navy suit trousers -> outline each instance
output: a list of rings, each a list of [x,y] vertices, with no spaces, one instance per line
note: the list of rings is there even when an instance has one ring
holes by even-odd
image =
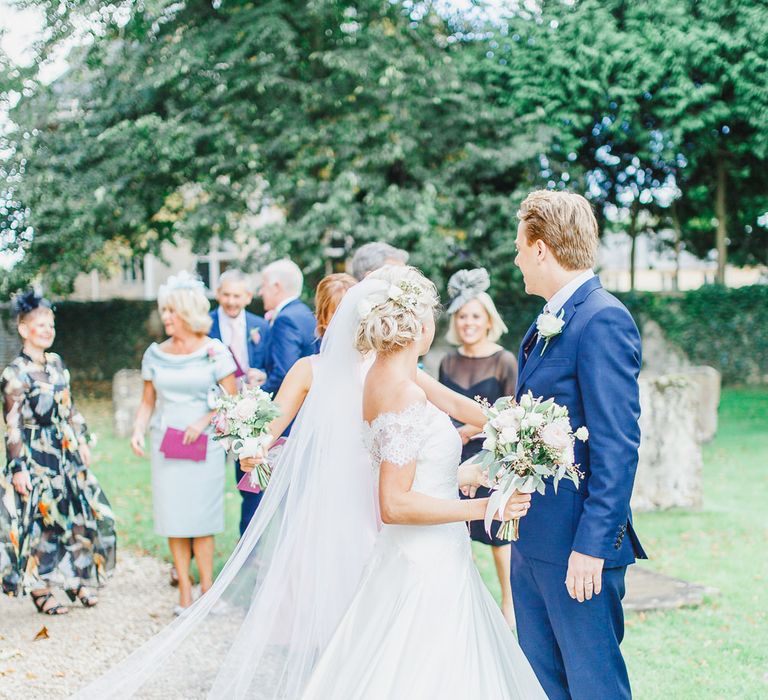
[[[240,491],[241,497],[241,515],[239,525],[239,532],[242,537],[258,507],[263,496],[264,492],[257,493],[253,493],[245,491]],[[238,484],[245,474],[240,468],[239,461],[235,461],[235,466],[236,484]]]
[[[631,693],[627,670],[619,648],[624,632],[622,600],[625,590],[625,566],[603,570],[602,593],[581,604],[569,596],[565,584],[567,567],[526,557],[512,546],[511,580],[519,641],[549,700],[630,700]]]

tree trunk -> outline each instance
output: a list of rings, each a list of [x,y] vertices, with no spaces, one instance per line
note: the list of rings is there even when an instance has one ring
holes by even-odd
[[[630,210],[629,234],[631,239],[630,260],[630,291],[634,291],[636,284],[636,248],[637,226],[639,211],[639,202],[636,198],[632,204]]]
[[[726,207],[726,170],[724,160],[719,159],[717,163],[717,182],[715,208],[715,212],[717,220],[716,241],[717,254],[718,258],[716,281],[720,284],[725,284],[725,269],[727,261],[727,230]]]
[[[673,278],[673,287],[675,291],[679,291],[680,287],[680,260],[682,248],[682,232],[676,202],[673,201],[671,205],[671,211],[673,227],[675,234],[674,244],[675,260],[675,270]]]

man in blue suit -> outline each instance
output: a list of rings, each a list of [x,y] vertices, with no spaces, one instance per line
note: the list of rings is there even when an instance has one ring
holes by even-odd
[[[270,317],[270,328],[265,360],[266,380],[261,388],[266,392],[276,395],[287,373],[299,358],[314,354],[316,346],[316,319],[310,308],[299,299],[303,285],[303,276],[299,267],[287,258],[269,264],[262,272],[262,281],[260,291],[265,310]]]
[[[264,380],[267,341],[269,333],[269,324],[265,319],[245,310],[253,296],[250,280],[243,272],[231,268],[220,275],[216,298],[220,306],[210,314],[213,320],[210,336],[221,340],[231,351],[242,374],[238,372],[241,382],[258,385]],[[261,500],[262,493],[253,493],[241,491],[241,516],[239,526],[241,536],[247,527]],[[235,465],[236,484],[242,479],[243,473],[236,460]]]
[[[520,349],[517,399],[529,391],[568,407],[572,428],[587,426],[589,439],[575,444],[575,457],[583,476],[578,489],[568,480],[561,481],[556,495],[550,484],[545,495],[533,494],[530,510],[520,523],[519,540],[513,543],[511,578],[519,642],[550,700],[619,700],[631,697],[628,673],[619,647],[624,633],[622,602],[626,567],[645,554],[631,523],[630,499],[638,460],[640,404],[637,379],[641,364],[641,342],[635,323],[626,308],[603,288],[593,272],[598,245],[598,226],[588,201],[581,196],[565,192],[540,191],[530,194],[520,208],[515,264],[522,270],[526,292],[548,300],[543,312],[527,333]]]

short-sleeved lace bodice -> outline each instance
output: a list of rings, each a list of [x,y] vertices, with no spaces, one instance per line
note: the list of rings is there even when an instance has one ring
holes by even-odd
[[[364,442],[371,456],[373,466],[377,469],[383,460],[398,465],[404,465],[416,459],[417,463],[413,489],[422,493],[441,498],[457,498],[457,471],[461,454],[461,441],[448,415],[429,403],[415,403],[398,412],[388,412],[380,414],[370,424],[364,423]]]

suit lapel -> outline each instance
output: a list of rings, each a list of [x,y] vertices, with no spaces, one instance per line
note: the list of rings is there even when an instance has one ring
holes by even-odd
[[[568,325],[575,314],[578,306],[585,301],[591,292],[601,287],[599,279],[595,277],[585,282],[571,297],[563,306],[563,319],[564,323],[561,333],[551,339],[547,347],[547,353],[552,352],[559,342],[560,343]],[[532,350],[520,373],[518,384],[518,396],[524,383],[536,369],[543,359],[542,350],[544,346],[544,340],[540,338]]]
[[[217,308],[211,315],[213,320],[210,332],[210,337],[215,338],[221,340],[221,336],[219,320],[219,314]]]
[[[519,349],[518,358],[518,363],[519,371],[521,374],[526,363],[525,348],[536,331],[536,323],[534,322],[529,328],[524,337]]]

